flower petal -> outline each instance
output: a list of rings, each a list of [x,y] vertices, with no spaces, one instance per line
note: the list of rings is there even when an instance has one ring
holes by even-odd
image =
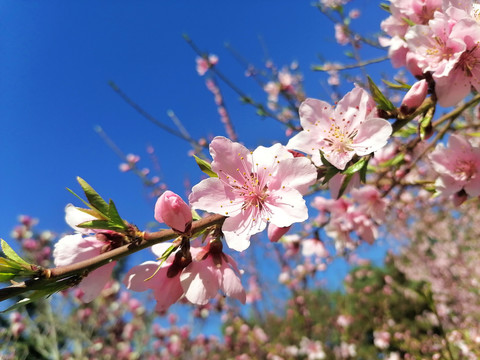
[[[219,281],[215,273],[214,273],[206,260],[200,261],[195,261],[191,263],[185,268],[180,276],[181,285],[184,291],[185,297],[194,304],[200,305],[204,305],[208,303],[209,299],[214,297],[217,293],[219,288]]]

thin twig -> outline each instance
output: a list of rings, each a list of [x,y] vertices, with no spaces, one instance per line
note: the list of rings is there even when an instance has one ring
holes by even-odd
[[[0,301],[2,301],[21,294],[31,290],[37,290],[44,289],[46,285],[63,281],[67,281],[73,277],[83,276],[96,269],[111,262],[130,255],[141,250],[152,246],[178,237],[178,234],[172,230],[161,230],[161,231],[150,233],[146,232],[136,234],[140,237],[131,243],[101,254],[92,258],[68,265],[49,269],[45,269],[41,275],[35,278],[0,289]],[[220,215],[212,215],[192,223],[192,234],[198,233],[210,227],[223,224],[225,217]]]

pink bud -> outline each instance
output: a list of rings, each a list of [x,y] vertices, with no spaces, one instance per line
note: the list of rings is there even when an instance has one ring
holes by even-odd
[[[272,223],[269,223],[268,228],[268,237],[271,243],[272,242],[278,242],[282,236],[286,234],[292,226],[284,227],[278,227]]]
[[[401,109],[402,113],[406,114],[410,114],[414,111],[422,104],[426,97],[428,92],[428,84],[425,79],[424,79],[415,83],[410,89],[405,96],[402,102]]]
[[[158,222],[162,222],[177,231],[183,233],[187,231],[192,222],[192,217],[190,207],[176,194],[170,191],[165,191],[158,199],[155,206],[155,218]]]

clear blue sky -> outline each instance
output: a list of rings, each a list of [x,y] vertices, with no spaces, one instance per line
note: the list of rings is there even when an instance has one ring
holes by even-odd
[[[0,25],[0,154],[2,162],[0,181],[0,236],[7,240],[18,214],[28,214],[41,219],[37,229],[50,229],[58,233],[70,231],[64,221],[64,206],[70,202],[78,203],[65,187],[80,191],[74,177],[82,176],[104,197],[114,199],[122,216],[142,228],[153,219],[153,200],[148,199],[137,178],[131,174],[123,174],[118,171],[119,160],[94,131],[94,125],[100,125],[125,153],[137,153],[146,158],[145,147],[152,144],[160,158],[163,179],[173,191],[184,194],[184,179],[189,178],[193,186],[199,181],[201,174],[192,159],[187,156],[189,145],[167,134],[140,116],[112,91],[107,82],[112,80],[143,107],[160,120],[168,123],[167,110],[174,110],[193,136],[224,135],[212,98],[195,70],[195,54],[181,36],[185,32],[203,49],[220,56],[219,67],[249,94],[266,99],[265,95],[248,79],[243,76],[244,70],[223,46],[228,41],[238,52],[260,67],[267,58],[258,36],[268,48],[268,55],[279,67],[297,59],[305,74],[307,95],[328,100],[321,83],[326,76],[308,71],[311,65],[319,63],[318,56],[322,55],[331,60],[342,59],[344,49],[335,44],[332,25],[306,0],[186,1],[147,1],[143,0],[89,1],[39,1],[5,0],[0,3],[2,18]],[[284,142],[283,131],[273,120],[259,120],[253,109],[239,103],[235,94],[223,86],[229,109],[241,139],[247,146],[270,145],[275,139]],[[379,21],[387,15],[380,10],[378,1],[358,2],[364,18],[359,20],[369,34],[379,31]]]

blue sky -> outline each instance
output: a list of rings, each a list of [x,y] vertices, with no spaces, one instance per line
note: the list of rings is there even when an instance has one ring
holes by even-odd
[[[244,77],[244,70],[225,48],[224,43],[228,41],[239,53],[260,67],[267,58],[262,43],[268,48],[268,57],[280,67],[297,60],[305,74],[307,95],[328,100],[323,86],[325,75],[308,71],[310,66],[319,63],[319,56],[342,61],[344,49],[335,44],[333,26],[307,1],[294,0],[192,1],[62,1],[58,0],[42,1],[3,0],[0,4],[0,119],[2,126],[0,136],[2,167],[0,185],[0,236],[7,240],[19,214],[27,214],[41,219],[37,229],[49,229],[59,233],[70,231],[64,221],[64,207],[69,201],[79,205],[65,187],[80,191],[75,179],[78,175],[87,180],[104,198],[113,198],[122,217],[142,228],[153,219],[153,204],[135,176],[118,172],[119,160],[93,129],[99,124],[125,153],[136,153],[146,158],[145,146],[153,145],[160,160],[161,174],[171,190],[184,195],[184,181],[187,177],[194,186],[202,175],[188,154],[189,145],[167,134],[137,114],[107,84],[112,79],[133,99],[162,122],[172,125],[165,112],[173,110],[194,137],[225,134],[211,96],[195,69],[195,54],[181,36],[185,32],[204,50],[219,55],[219,68],[249,94],[263,101],[266,97],[251,80]],[[227,104],[241,139],[247,146],[270,145],[274,140],[286,141],[283,130],[273,120],[260,120],[251,108],[238,102],[238,96],[223,86]],[[368,0],[357,3],[364,16],[358,22],[359,28],[371,33],[378,32],[380,20],[386,17],[378,2]]]

